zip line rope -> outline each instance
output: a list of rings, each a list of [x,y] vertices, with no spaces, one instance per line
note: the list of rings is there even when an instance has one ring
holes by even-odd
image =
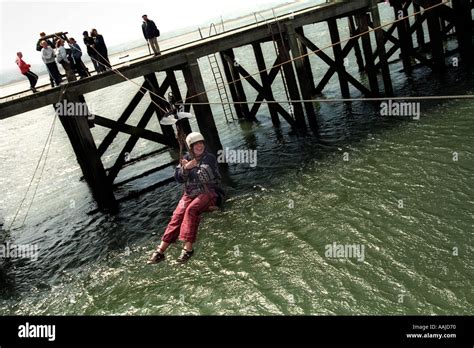
[[[48,156],[51,145],[55,127],[57,116],[56,112],[53,119],[51,124],[50,129],[35,169],[24,196],[19,205],[17,209],[13,219],[8,229],[9,231],[14,224],[16,220],[26,198],[33,184],[34,179],[37,173],[41,162],[43,159],[43,163],[32,198],[20,228],[25,222],[35,197],[46,165],[46,161]],[[59,103],[67,88],[67,85],[63,85],[61,88]]]

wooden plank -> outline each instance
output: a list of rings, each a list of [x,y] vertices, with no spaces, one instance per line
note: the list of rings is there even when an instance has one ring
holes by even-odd
[[[254,53],[256,59],[257,67],[260,72],[260,76],[262,83],[263,90],[266,100],[274,100],[273,93],[271,87],[263,53],[260,43],[253,43],[252,45]],[[278,126],[280,123],[277,110],[273,104],[269,104],[268,106],[270,113],[273,125]],[[258,111],[258,106],[255,112],[252,107],[251,113],[254,114]],[[261,104],[254,104],[259,106]]]
[[[297,34],[299,40],[306,46],[310,49],[328,65],[336,69],[334,60],[318,48],[315,44],[305,37]],[[355,87],[368,96],[372,95],[371,91],[368,89],[361,83],[351,75],[344,70],[341,70],[344,75],[345,73],[345,78]]]
[[[240,65],[238,69],[243,76],[246,76],[246,79],[252,87],[258,91],[259,93],[257,97],[256,102],[252,108],[252,112],[255,114],[259,107],[257,103],[265,99],[268,101],[275,101],[273,95],[267,95],[264,89],[251,75]],[[280,113],[285,120],[292,126],[296,126],[295,120],[291,116],[280,104],[276,103],[271,103],[268,105],[273,105],[276,111]],[[279,72],[280,68],[279,66],[273,66],[268,77],[268,82],[270,86],[271,86]],[[278,58],[274,65],[278,65],[282,58]]]
[[[122,124],[126,122],[140,102],[147,91],[144,89],[148,89],[149,85],[147,81],[145,80],[141,87],[132,99],[121,115],[117,121],[117,123]],[[116,129],[111,129],[107,135],[106,135],[101,143],[98,148],[99,155],[102,156],[111,144],[120,131]]]
[[[94,120],[97,125],[115,130],[115,131],[125,133],[131,135],[151,141],[172,147],[175,145],[174,142],[170,141],[168,137],[167,137],[162,134],[145,129],[114,121],[98,115],[94,115]]]
[[[128,140],[120,153],[117,158],[113,166],[110,170],[108,174],[108,179],[111,184],[113,183],[123,165],[136,144],[140,138],[136,135],[132,135]],[[143,116],[138,123],[137,128],[144,129],[150,120],[153,115],[155,110],[154,106],[151,103],[146,110]]]

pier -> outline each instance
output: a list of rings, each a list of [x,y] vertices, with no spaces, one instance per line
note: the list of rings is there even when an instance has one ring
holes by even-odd
[[[186,111],[192,109],[200,131],[204,136],[209,150],[215,153],[223,148],[209,103],[222,102],[227,108],[226,115],[235,113],[238,120],[251,122],[256,120],[260,105],[268,103],[272,123],[277,126],[284,121],[297,130],[318,129],[318,115],[311,100],[322,93],[330,79],[336,74],[339,83],[341,98],[351,98],[350,85],[367,98],[394,97],[390,72],[391,59],[399,54],[406,75],[421,65],[429,67],[434,73],[441,72],[446,68],[448,57],[459,52],[459,64],[468,68],[473,61],[471,1],[465,0],[393,0],[389,1],[360,0],[347,2],[331,2],[224,32],[162,52],[161,56],[141,58],[103,73],[34,94],[21,94],[2,99],[0,106],[0,120],[47,106],[54,108],[58,102],[86,103],[83,95],[143,76],[143,83],[116,121],[100,115],[94,115],[92,123],[110,129],[100,145],[96,146],[90,127],[92,121],[85,117],[58,116],[68,136],[83,174],[100,209],[115,211],[119,203],[114,194],[114,189],[126,182],[116,182],[117,176],[122,168],[159,153],[178,148],[175,132],[172,126],[161,125],[161,132],[149,131],[146,126],[153,117],[163,118],[167,94],[171,91]],[[203,58],[209,59],[212,68],[221,79],[216,78],[216,89],[221,97],[219,101],[209,100],[198,61]],[[305,26],[325,22],[331,39],[331,47],[324,47],[305,36]],[[111,168],[105,168],[101,158],[120,132],[130,136]],[[166,148],[130,161],[126,160],[140,138],[161,144]],[[248,69],[236,61],[234,50],[243,46],[252,47],[258,74],[250,74]],[[144,96],[151,91],[151,102],[135,127],[126,122]],[[315,81],[309,56],[315,54],[328,68],[321,81]],[[351,51],[355,53],[358,69],[368,78],[363,81],[346,70],[345,59]],[[275,100],[273,87],[279,73],[282,77],[288,100],[281,103]],[[392,24],[382,26],[378,6],[392,6],[394,15]],[[271,66],[266,65],[262,45],[266,42],[272,42],[275,48],[276,58]],[[442,43],[449,34],[457,39],[458,47],[453,51],[447,51]],[[187,92],[182,96],[175,74],[178,70],[183,73]],[[258,93],[255,101],[249,101],[244,89],[243,83],[247,83]],[[350,39],[341,40],[339,28],[346,24],[350,33]],[[128,182],[165,168],[160,166],[126,180]],[[182,130],[188,134],[192,129],[187,121],[181,121]],[[157,72],[164,72],[167,76],[160,85],[157,78]],[[150,189],[169,183],[170,179],[153,185]],[[425,27],[428,27],[429,41],[425,40]],[[124,96],[109,94],[110,100]],[[327,54],[329,49],[333,52],[333,58]]]

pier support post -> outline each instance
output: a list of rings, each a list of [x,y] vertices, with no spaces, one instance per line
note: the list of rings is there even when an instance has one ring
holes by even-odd
[[[388,63],[386,56],[385,43],[383,31],[382,32],[380,17],[378,9],[378,0],[370,0],[370,9],[372,17],[373,28],[379,28],[375,30],[375,35],[377,44],[377,48],[382,74],[384,86],[384,91],[386,96],[393,96],[393,90]]]
[[[397,27],[400,45],[401,54],[402,62],[404,69],[405,73],[411,73],[412,70],[410,53],[410,49],[413,45],[412,44],[412,39],[408,32],[409,23],[408,18],[401,20],[400,19],[407,15],[407,11],[403,9],[402,2],[399,0],[393,0],[391,1],[394,11],[396,20],[400,20],[397,24]]]
[[[430,39],[430,43],[435,70],[441,71],[445,69],[445,60],[441,29],[440,25],[438,12],[438,8],[433,8],[426,12],[429,33]],[[441,2],[441,0],[434,0],[428,2],[429,6],[432,6]]]
[[[186,55],[187,61],[187,65],[183,67],[183,72],[185,80],[190,96],[187,100],[188,103],[203,103],[205,104],[193,105],[196,118],[200,131],[206,139],[206,146],[208,147],[209,151],[217,155],[217,151],[222,149],[222,146],[209,103],[204,84],[199,67],[197,59],[194,55]]]
[[[86,181],[98,206],[99,209],[114,213],[118,210],[118,205],[112,190],[112,186],[108,179],[102,162],[89,127],[88,119],[87,115],[75,115],[61,114],[59,111],[58,117],[67,134]],[[86,106],[84,96],[79,96],[66,92],[63,101]],[[80,109],[84,110],[84,106]]]
[[[424,32],[422,23],[420,23],[420,24],[416,29],[416,35],[418,47],[419,51],[424,49],[425,42],[424,37]],[[413,9],[415,13],[415,21],[421,21],[421,16],[422,18],[421,12],[420,14],[421,9],[420,5],[415,2],[417,1],[413,1]]]
[[[354,47],[356,59],[357,64],[360,72],[364,71],[364,64],[363,62],[361,50],[358,39],[354,45]],[[348,19],[348,24],[350,32],[350,36],[352,37],[356,35],[356,27],[354,21],[354,16],[348,16],[347,21]],[[360,27],[359,24],[358,27]]]
[[[307,77],[308,82],[311,88],[311,95],[315,95],[315,90],[316,88],[313,74],[310,59],[308,53],[311,51],[298,40],[299,51],[306,55],[306,56],[302,58],[305,68],[305,73]],[[302,27],[298,27],[300,28],[295,28],[295,32],[300,35],[304,37],[304,28]]]
[[[235,55],[232,49],[230,49],[220,53],[224,69],[224,71],[231,93],[234,102],[247,102],[247,99],[239,73],[237,69],[236,64],[240,64],[235,60]],[[239,119],[252,119],[250,115],[250,110],[248,104],[234,104],[237,115]]]
[[[252,44],[252,45],[257,64],[258,69],[260,72],[260,76],[262,83],[263,88],[265,92],[265,100],[274,100],[273,94],[270,83],[263,53],[260,42],[256,42]],[[269,103],[268,106],[270,113],[273,125],[276,126],[280,125],[280,121],[278,116],[278,112],[275,103]]]
[[[303,58],[300,58],[293,61],[295,65],[298,79],[303,99],[307,100],[311,100],[313,97],[313,90],[306,72],[307,70]],[[294,59],[301,56],[305,53],[302,49],[302,45],[298,41],[296,35],[295,28],[291,22],[286,24],[286,29],[288,36],[288,40],[293,58]],[[315,110],[312,102],[305,102],[304,104],[309,125],[313,129],[318,129],[317,120]]]
[[[280,39],[277,39],[277,43],[279,54],[282,58],[282,62],[287,62],[281,66],[285,77],[286,84],[288,89],[289,97],[293,100],[299,100],[301,99],[294,71],[292,62],[290,62],[290,57],[288,48],[284,41]],[[291,114],[293,114],[295,118],[296,126],[302,129],[306,129],[306,125],[304,117],[304,113],[301,102],[291,102],[292,110]]]
[[[379,95],[379,89],[377,75],[377,71],[375,68],[374,56],[372,50],[372,46],[370,37],[370,33],[366,33],[368,31],[368,15],[364,12],[357,15],[357,19],[360,32],[367,34],[361,36],[362,40],[362,44],[365,60],[365,70],[368,76],[369,84],[371,91],[375,95]]]
[[[452,4],[454,12],[454,18],[456,30],[456,33],[458,40],[459,51],[464,65],[473,65],[473,58],[472,31],[472,27],[471,10],[469,0],[452,0]]]
[[[344,73],[345,71],[344,60],[342,55],[342,51],[340,43],[340,38],[338,29],[337,24],[337,20],[334,18],[330,18],[327,22],[329,28],[331,40],[333,45],[333,49],[336,66],[340,87],[343,98],[350,98],[349,85]]]

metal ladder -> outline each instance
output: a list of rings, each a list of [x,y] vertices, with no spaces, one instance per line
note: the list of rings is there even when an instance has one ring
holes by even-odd
[[[211,69],[217,89],[226,121],[228,123],[234,123],[235,119],[234,115],[229,97],[225,83],[222,74],[221,67],[220,67],[216,53],[207,56]],[[216,36],[218,34],[216,26],[212,22],[209,31],[209,36],[211,36],[213,28]],[[202,40],[203,36],[201,30],[199,30]],[[222,28],[224,32],[224,26],[222,21]]]

